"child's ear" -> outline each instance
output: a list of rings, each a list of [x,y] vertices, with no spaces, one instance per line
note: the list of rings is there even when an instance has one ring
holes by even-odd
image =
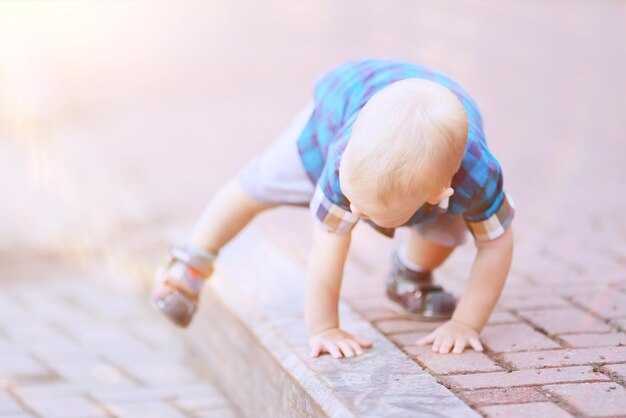
[[[432,197],[429,199],[427,199],[427,202],[434,205],[451,196],[454,194],[454,189],[451,187],[447,187],[443,189],[441,193],[436,196]]]

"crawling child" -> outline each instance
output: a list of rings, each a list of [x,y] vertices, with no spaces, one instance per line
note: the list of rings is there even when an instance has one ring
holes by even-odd
[[[447,320],[416,344],[432,344],[432,351],[442,353],[460,353],[468,346],[480,352],[483,348],[479,336],[497,302],[509,271],[513,252],[512,220],[514,211],[510,198],[504,193],[502,169],[485,142],[480,110],[467,93],[451,79],[433,69],[404,62],[381,60],[364,60],[346,63],[322,76],[315,85],[313,99],[266,151],[253,159],[213,196],[184,246],[172,249],[170,261],[160,274],[153,296],[155,304],[164,315],[180,326],[187,326],[195,313],[202,285],[211,275],[218,252],[259,212],[280,205],[308,205],[315,224],[309,263],[305,307],[305,317],[312,357],[326,352],[336,358],[357,356],[372,343],[340,328],[338,313],[339,290],[353,227],[360,221],[367,223],[381,233],[391,237],[397,227],[410,227],[410,239],[394,253],[385,293],[392,305],[411,318]],[[465,242],[469,229],[477,250],[466,289],[459,301],[433,282],[433,271],[443,263],[456,247]]]

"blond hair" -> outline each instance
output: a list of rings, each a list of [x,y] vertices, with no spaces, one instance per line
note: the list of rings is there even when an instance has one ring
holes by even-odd
[[[386,205],[394,198],[426,199],[446,187],[459,168],[465,151],[468,129],[467,117],[461,103],[451,91],[432,81],[420,79],[408,79],[399,81],[377,92],[361,110],[353,128],[352,136],[344,152],[341,167],[341,181],[349,183],[352,190],[362,196],[373,197],[378,204]]]

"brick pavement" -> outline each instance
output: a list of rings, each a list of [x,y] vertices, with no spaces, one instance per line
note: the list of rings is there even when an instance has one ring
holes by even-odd
[[[589,258],[577,257],[578,253],[561,254],[561,258],[544,258],[551,261],[544,264],[533,262],[544,257],[540,249],[533,253],[523,248],[533,242],[521,239],[521,250],[516,255],[512,272],[502,297],[482,335],[486,352],[478,353],[471,350],[459,355],[436,355],[429,348],[413,345],[414,341],[438,323],[410,321],[387,308],[382,297],[390,254],[397,242],[383,242],[366,230],[354,231],[362,239],[374,242],[380,249],[376,252],[366,252],[367,243],[357,249],[356,259],[346,277],[345,296],[351,305],[374,323],[379,330],[446,386],[486,417],[526,417],[531,416],[564,417],[626,416],[626,270],[623,256],[609,252]],[[438,273],[437,280],[459,296],[464,286],[463,270],[469,268],[473,251],[470,244],[458,249]],[[570,268],[568,261],[579,261],[584,258],[588,263],[599,263],[598,275],[591,274],[593,264],[580,269]],[[515,226],[519,229],[525,227],[528,221],[520,216]],[[363,293],[364,279],[375,292]],[[367,255],[365,264],[358,259]]]
[[[94,275],[87,272],[64,274],[64,264],[37,259],[20,262],[44,268],[48,273],[43,275],[28,267],[19,269],[4,260],[1,265],[0,310],[0,417],[91,418],[117,417],[122,418],[150,417],[159,418],[234,418],[240,415],[213,383],[202,362],[188,346],[184,335],[168,324],[151,309],[143,296],[139,297],[135,292],[91,279]]]
[[[621,309],[626,303],[626,267],[624,257],[608,250],[604,255],[613,265],[612,270],[604,269],[597,275],[590,275],[588,269],[571,269],[566,259],[575,260],[578,253],[565,254],[559,259],[544,254],[540,246],[531,252],[534,237],[524,232],[525,227],[532,233],[534,227],[521,214],[516,221],[518,236],[514,265],[501,299],[482,334],[485,352],[479,353],[469,350],[461,354],[438,355],[431,352],[429,348],[412,344],[440,323],[436,322],[421,322],[409,320],[387,306],[384,296],[384,282],[389,269],[392,252],[406,236],[406,231],[399,230],[395,241],[377,235],[366,226],[358,226],[354,231],[353,246],[345,273],[341,296],[358,312],[441,383],[450,389],[477,411],[487,417],[515,417],[544,416],[549,417],[626,416],[622,395],[626,387],[626,317]],[[275,243],[304,263],[307,256],[309,238],[298,228],[306,219],[306,214],[278,210],[265,214],[259,222]],[[460,297],[473,256],[473,246],[469,243],[457,249],[436,275],[436,280]],[[552,261],[545,264],[532,262],[539,257]],[[567,240],[562,246],[569,248],[575,244]],[[616,248],[623,238],[614,236]]]

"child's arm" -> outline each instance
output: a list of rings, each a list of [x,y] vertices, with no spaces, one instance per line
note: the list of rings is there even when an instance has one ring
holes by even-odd
[[[512,225],[510,225],[502,236],[492,241],[481,242],[477,241],[477,254],[471,272],[469,283],[451,319],[431,333],[416,342],[419,344],[427,344],[432,343],[432,350],[441,353],[448,353],[452,348],[454,353],[461,353],[467,344],[478,351],[482,351],[482,346],[478,337],[492,312],[499,298],[511,265],[513,249],[513,236]]]
[[[326,351],[336,358],[351,357],[362,353],[362,347],[370,347],[371,343],[339,329],[338,305],[340,289],[345,261],[350,247],[351,234],[342,235],[326,232],[314,225],[313,242],[309,260],[307,286],[305,305],[305,318],[311,346],[311,355],[315,357]]]

